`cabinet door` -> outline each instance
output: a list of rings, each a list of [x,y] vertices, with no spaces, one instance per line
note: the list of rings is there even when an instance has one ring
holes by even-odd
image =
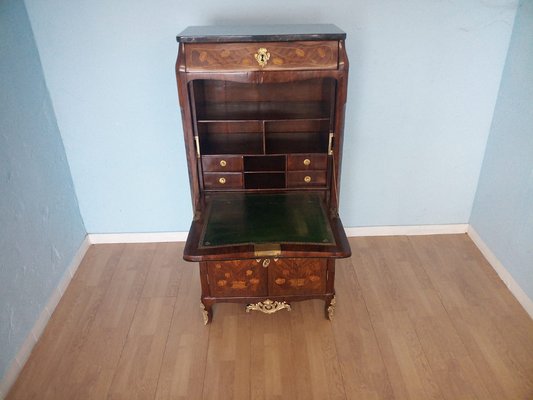
[[[326,282],[327,260],[324,258],[292,258],[290,259],[282,259],[272,260],[268,268],[269,290],[269,295],[291,295],[320,294],[325,293],[326,287]]]
[[[212,296],[219,297],[242,297],[265,296],[267,293],[267,275],[266,270],[258,260],[231,260],[229,261],[217,261],[207,262],[210,291]]]

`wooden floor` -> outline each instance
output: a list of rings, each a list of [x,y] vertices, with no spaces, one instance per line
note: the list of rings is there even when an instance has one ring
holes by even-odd
[[[182,244],[155,244],[99,245],[91,247],[7,399],[326,399],[533,399],[533,323],[466,235],[352,238],[353,257],[338,262],[336,282],[337,308],[334,322],[324,319],[323,302],[316,300],[293,304],[292,312],[281,311],[275,314],[245,313],[242,305],[222,304],[215,307],[213,324],[204,327],[199,307],[200,287],[197,265],[181,261]]]

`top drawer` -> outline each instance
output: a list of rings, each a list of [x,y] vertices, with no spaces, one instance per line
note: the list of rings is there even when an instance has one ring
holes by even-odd
[[[273,70],[297,70],[338,69],[338,41],[295,41],[293,42],[265,42],[243,43],[185,43],[186,70],[190,72],[228,71]]]

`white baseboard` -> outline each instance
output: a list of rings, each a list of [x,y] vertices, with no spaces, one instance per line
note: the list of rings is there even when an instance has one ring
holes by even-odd
[[[84,239],[58,284],[50,296],[46,305],[40,314],[32,329],[21,346],[17,354],[0,382],[0,399],[4,398],[13,384],[14,384],[18,376],[29,357],[33,348],[43,332],[51,316],[59,302],[90,246],[89,236],[87,234]]]
[[[375,236],[392,236],[415,235],[451,234],[457,234],[466,233],[468,229],[468,224],[445,224],[441,225],[418,225],[396,226],[382,226],[360,227],[344,228],[348,237]]]
[[[498,275],[532,319],[533,317],[533,302],[514,279],[504,266],[490,249],[473,227],[470,225],[468,228],[468,235],[475,244]]]
[[[154,232],[152,233],[94,233],[88,234],[89,240],[91,244],[129,243],[141,243],[164,242],[184,242],[187,238],[188,232]]]

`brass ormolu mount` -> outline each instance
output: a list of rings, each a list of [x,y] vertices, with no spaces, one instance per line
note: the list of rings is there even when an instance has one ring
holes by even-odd
[[[260,311],[267,314],[272,314],[280,310],[285,309],[291,312],[291,305],[284,301],[281,302],[277,301],[273,301],[269,299],[254,304],[250,304],[246,306],[246,312],[255,311]]]

